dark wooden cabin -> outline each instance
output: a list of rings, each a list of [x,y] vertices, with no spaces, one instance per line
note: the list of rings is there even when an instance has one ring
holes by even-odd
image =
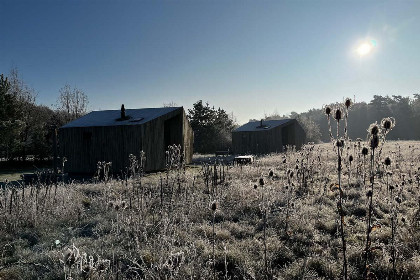
[[[286,145],[294,145],[298,149],[305,143],[306,139],[305,132],[296,119],[285,119],[283,120],[271,120],[250,122],[238,128],[232,132],[232,148],[234,153],[239,154],[265,154],[283,151]]]
[[[191,162],[193,153],[193,132],[185,113],[183,107],[175,107],[132,109],[126,109],[122,106],[121,110],[94,111],[59,128],[59,136],[60,156],[68,158],[65,164],[65,172],[72,174],[94,174],[97,168],[98,161],[112,162],[112,173],[122,173],[129,165],[129,154],[139,157],[140,151],[144,151],[146,156],[145,171],[161,170],[165,168],[166,160],[165,153],[169,145],[178,144],[182,147],[186,164]]]

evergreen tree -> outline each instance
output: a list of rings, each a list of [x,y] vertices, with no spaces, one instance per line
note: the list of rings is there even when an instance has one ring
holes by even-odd
[[[231,131],[234,129],[235,125],[233,118],[228,115],[226,111],[220,108],[216,110],[214,107],[210,107],[208,103],[203,104],[202,99],[193,104],[193,109],[188,110],[188,117],[193,130],[194,130],[194,148],[195,152],[204,153],[213,153],[217,150],[228,150],[231,146]]]

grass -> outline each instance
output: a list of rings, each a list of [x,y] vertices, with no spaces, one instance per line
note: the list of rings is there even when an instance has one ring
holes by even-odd
[[[337,208],[338,193],[333,187],[337,180],[337,155],[330,144],[305,146],[301,151],[270,155],[260,158],[254,164],[242,167],[225,167],[225,177],[205,181],[204,169],[194,168],[132,178],[127,181],[113,180],[91,184],[74,184],[53,186],[37,185],[25,189],[5,190],[0,192],[0,279],[210,279],[214,277],[220,279],[339,279],[343,277],[342,246],[340,235],[340,223]],[[382,152],[383,156],[390,156],[392,161],[388,183],[395,186],[394,193],[402,200],[398,205],[398,222],[394,237],[395,251],[395,279],[420,279],[420,221],[419,194],[420,142],[408,141],[404,142],[387,142]],[[366,235],[367,195],[368,186],[363,185],[363,157],[358,157],[356,143],[349,143],[343,154],[354,152],[350,177],[343,159],[342,204],[346,231],[348,271],[348,279],[363,279]],[[396,207],[389,202],[394,198],[386,191],[387,181],[378,170],[375,187],[372,223],[375,227],[371,233],[370,272],[378,279],[393,279],[391,215]],[[217,201],[216,212],[211,209],[212,201]],[[259,187],[260,177],[264,179],[264,188]],[[142,192],[137,189],[141,179]],[[261,209],[267,212],[265,220]],[[220,166],[216,166],[219,175]]]
[[[37,170],[31,169],[3,169],[5,170],[0,170],[0,182],[5,182],[6,180],[11,181],[16,181],[21,180],[21,175],[25,174],[26,173],[33,173]]]

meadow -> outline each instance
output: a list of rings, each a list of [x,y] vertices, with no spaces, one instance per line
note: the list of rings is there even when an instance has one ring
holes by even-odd
[[[277,279],[420,279],[419,239],[420,235],[420,199],[419,194],[420,142],[406,141],[384,143],[372,162],[374,170],[370,169],[370,157],[362,153],[367,142],[347,141],[340,147],[331,143],[306,145],[296,152],[291,146],[287,152],[259,157],[252,165],[236,166],[220,163],[185,167],[175,153],[168,153],[168,171],[142,175],[140,161],[133,156],[129,176],[121,179],[108,179],[105,169],[98,165],[102,181],[83,184],[79,183],[50,185],[40,183],[22,188],[4,188],[0,194],[0,279]],[[337,170],[337,149],[342,151],[340,176]],[[369,223],[369,243],[367,244],[367,223]],[[373,179],[373,192],[369,196]]]

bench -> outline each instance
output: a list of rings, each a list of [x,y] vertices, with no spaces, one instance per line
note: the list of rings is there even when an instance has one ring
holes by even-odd
[[[239,165],[249,164],[253,162],[254,161],[254,157],[250,155],[246,155],[248,156],[238,156],[234,158],[234,163],[235,163]]]

